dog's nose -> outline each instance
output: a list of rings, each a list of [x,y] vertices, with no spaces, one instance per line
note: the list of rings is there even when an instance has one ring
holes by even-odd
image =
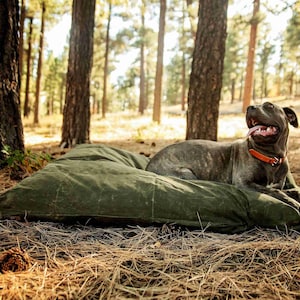
[[[250,111],[256,109],[257,107],[253,105],[247,107],[247,111]]]
[[[265,102],[264,104],[263,102],[263,107],[269,109],[273,109],[274,107],[274,105],[273,104],[269,102]]]

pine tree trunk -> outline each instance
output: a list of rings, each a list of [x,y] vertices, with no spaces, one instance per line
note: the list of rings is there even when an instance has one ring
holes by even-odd
[[[186,50],[182,48],[182,57],[181,76],[181,111],[185,112],[186,92]],[[186,16],[185,18],[185,13],[188,9],[188,6],[186,10],[186,6],[190,4],[188,0],[185,4],[185,1],[183,1],[182,4],[182,12],[181,31],[181,45],[182,43],[184,48],[185,46],[185,38],[186,34],[185,29],[185,22]]]
[[[233,104],[235,99],[235,89],[236,81],[237,80],[233,79],[231,81],[231,104]]]
[[[145,85],[145,45],[144,41],[145,27],[145,1],[143,1],[141,11],[141,27],[142,25],[140,40],[140,86],[139,105],[139,113],[143,114],[144,112],[146,100]]]
[[[222,85],[222,79],[226,37],[228,0],[199,0],[199,17],[192,66],[188,96],[187,132],[186,139],[204,139],[217,140],[217,133],[219,110],[219,104]]]
[[[19,30],[18,26],[19,22],[19,11],[18,0],[6,0],[4,1],[0,1],[0,159],[4,159],[4,153],[1,151],[4,146],[9,146],[11,150],[19,150],[24,151],[24,144],[23,129],[20,111],[20,85],[19,62]]]
[[[185,111],[185,107],[186,89],[186,67],[185,58],[185,54],[183,51],[182,56],[182,62],[181,79],[181,111]]]
[[[66,83],[66,100],[64,108],[61,147],[72,147],[78,144],[91,142],[89,134],[90,128],[90,78],[92,65],[93,51],[93,37],[94,27],[95,5],[95,0],[73,0],[72,17],[72,22],[70,38],[70,43],[68,69]]]
[[[31,63],[32,43],[32,39],[33,23],[33,19],[31,16],[29,19],[29,29],[28,40],[27,59],[27,65],[26,80],[25,97],[23,111],[23,116],[28,118],[30,110],[29,103],[30,86],[31,72]]]
[[[253,5],[253,15],[251,23],[250,36],[249,46],[248,50],[248,54],[246,72],[245,82],[244,89],[243,112],[245,112],[248,106],[250,105],[253,87],[254,65],[254,63],[256,44],[257,28],[258,24],[258,20],[257,16],[259,12],[259,8],[260,2],[259,0],[254,0]]]
[[[107,107],[107,91],[108,71],[109,54],[110,40],[110,29],[111,17],[112,5],[113,4],[109,3],[109,10],[107,26],[106,31],[105,51],[105,58],[104,69],[103,84],[103,88],[102,107],[102,118],[104,118],[106,117]]]
[[[63,101],[65,92],[66,80],[65,76],[63,76],[63,77],[60,84],[60,91],[59,95],[60,93],[59,102],[59,113],[62,114],[63,114]]]
[[[166,0],[160,0],[160,10],[159,27],[158,40],[157,61],[156,68],[155,85],[154,98],[153,117],[153,121],[160,123],[161,119],[161,102],[162,90],[163,68],[163,60],[164,44],[165,26],[166,4]]]
[[[40,96],[41,80],[42,74],[43,54],[44,37],[45,19],[45,13],[46,9],[45,2],[44,0],[42,3],[42,12],[41,23],[40,38],[39,42],[38,61],[37,71],[36,90],[35,98],[34,113],[34,124],[38,124],[39,122],[39,104]]]
[[[24,40],[23,36],[24,30],[24,26],[26,14],[26,9],[25,5],[24,0],[21,0],[21,8],[20,23],[20,27],[19,32],[20,30],[19,47],[19,62],[20,80],[20,90],[21,88],[22,75],[23,65],[23,57],[24,45],[23,47]]]

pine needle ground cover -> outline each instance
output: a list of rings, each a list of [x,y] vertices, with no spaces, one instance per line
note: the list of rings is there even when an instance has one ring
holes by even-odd
[[[142,227],[136,226],[120,228],[99,228],[86,225],[64,225],[56,223],[42,222],[25,223],[12,220],[0,221],[0,248],[2,253],[8,249],[16,248],[26,254],[28,269],[15,272],[3,270],[0,276],[0,289],[1,299],[255,299],[300,299],[300,238],[297,232],[284,233],[274,230],[266,230],[256,229],[240,234],[231,235],[212,233],[199,230],[189,230],[170,225]],[[4,266],[4,260],[0,261],[0,268]]]

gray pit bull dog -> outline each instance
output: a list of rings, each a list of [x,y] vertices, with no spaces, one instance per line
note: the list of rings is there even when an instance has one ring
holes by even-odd
[[[247,107],[246,120],[249,130],[247,139],[236,141],[232,143],[201,140],[189,140],[171,145],[163,149],[154,156],[147,165],[146,170],[162,175],[173,176],[189,180],[203,180],[214,181],[236,185],[237,187],[249,189],[268,194],[289,204],[298,209],[300,208],[299,199],[299,191],[290,173],[287,155],[287,145],[289,130],[288,124],[298,128],[298,121],[295,112],[291,109],[287,107],[282,108],[266,101],[263,105],[251,106]],[[287,175],[289,180],[289,190],[282,190],[285,187]]]

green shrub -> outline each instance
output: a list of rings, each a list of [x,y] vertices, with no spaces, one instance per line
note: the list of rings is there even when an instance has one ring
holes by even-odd
[[[46,153],[35,153],[30,150],[26,150],[25,152],[18,150],[12,150],[9,146],[5,145],[1,151],[5,158],[2,160],[0,160],[0,167],[6,166],[9,171],[11,179],[22,179],[29,176],[40,169],[44,167],[51,159],[51,155]]]

